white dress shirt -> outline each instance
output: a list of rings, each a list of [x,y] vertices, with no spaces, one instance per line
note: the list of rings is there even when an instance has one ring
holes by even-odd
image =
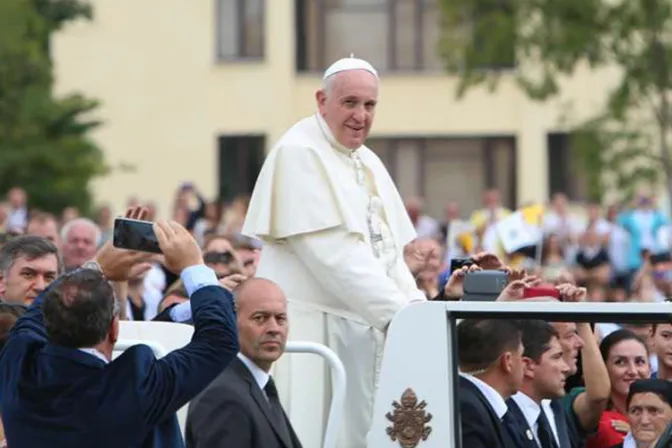
[[[541,447],[538,434],[538,419],[543,408],[543,411],[549,423],[557,444],[560,446],[560,443],[554,414],[550,406],[550,400],[542,400],[541,406],[525,394],[520,392],[512,396],[512,398],[516,403],[522,412],[529,427],[532,429],[535,440]]]
[[[214,271],[210,268],[204,265],[199,265],[187,268],[182,272],[181,276],[184,286],[189,297],[195,292],[203,287],[217,285],[219,285],[219,282]],[[169,313],[171,318],[174,322],[186,322],[192,319],[191,301],[186,301],[171,308]]]
[[[237,356],[250,372],[267,400],[268,400],[268,396],[266,395],[265,388],[270,378],[270,374],[266,372],[259,367],[251,360],[247,357],[241,353],[238,353]]]
[[[461,376],[475,385],[484,396],[495,412],[498,418],[501,420],[507,412],[508,408],[504,399],[496,390],[486,383],[472,375],[460,373]]]

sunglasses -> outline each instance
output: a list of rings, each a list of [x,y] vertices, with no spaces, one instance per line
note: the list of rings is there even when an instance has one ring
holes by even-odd
[[[204,262],[207,264],[228,264],[232,262],[234,258],[233,254],[229,251],[221,252],[216,252],[206,252],[204,255]]]

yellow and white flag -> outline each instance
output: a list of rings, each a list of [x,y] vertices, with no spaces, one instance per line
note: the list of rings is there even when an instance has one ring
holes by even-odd
[[[522,248],[540,244],[542,237],[542,230],[541,226],[544,212],[544,207],[540,204],[535,204],[521,208],[497,224],[497,232],[499,236],[500,242],[506,253],[510,254]]]

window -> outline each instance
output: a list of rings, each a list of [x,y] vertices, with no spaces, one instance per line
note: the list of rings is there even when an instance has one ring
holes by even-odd
[[[371,138],[366,145],[377,153],[393,178],[402,197],[417,196],[423,197],[428,214],[437,217],[443,217],[443,208],[448,201],[458,201],[464,211],[478,209],[482,203],[482,193],[488,188],[496,188],[501,192],[503,204],[509,207],[516,207],[515,139],[507,137],[469,138],[447,138]]]
[[[549,194],[551,196],[556,193],[565,193],[570,201],[585,201],[588,197],[588,192],[586,179],[586,175],[577,175],[581,169],[571,147],[570,135],[563,133],[557,133],[555,134],[549,134],[547,138],[548,164]]]
[[[442,70],[444,64],[438,53],[440,11],[437,0],[296,0],[296,15],[297,33],[296,46],[298,71],[323,71],[334,61],[353,54],[370,62],[380,71],[405,71]]]
[[[216,31],[216,57],[218,62],[245,59],[260,59],[264,57],[264,44],[265,32],[264,20],[265,0],[216,0],[216,9],[215,13],[216,21],[215,27]]]
[[[247,135],[243,136],[219,136],[218,141],[219,163],[219,191],[221,199],[227,201],[241,194],[251,194],[262,166],[265,159],[265,150],[266,138],[262,135]]]

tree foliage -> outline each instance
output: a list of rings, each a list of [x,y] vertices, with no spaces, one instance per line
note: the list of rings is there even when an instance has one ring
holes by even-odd
[[[76,93],[60,98],[54,97],[52,67],[48,47],[50,35],[72,20],[91,17],[90,7],[75,0],[1,0],[0,5],[0,192],[4,192],[13,186],[21,186],[28,191],[31,206],[53,212],[58,212],[70,204],[86,211],[91,205],[89,180],[107,171],[102,152],[88,137],[89,132],[101,123],[89,117],[99,103]]]
[[[499,66],[502,54],[515,54],[515,69],[507,72],[530,98],[544,102],[560,93],[560,82],[582,66],[591,68],[614,67],[619,69],[620,80],[608,96],[604,110],[584,123],[574,123],[572,143],[589,177],[592,197],[599,199],[607,188],[614,187],[628,196],[639,181],[654,183],[662,172],[668,184],[672,188],[672,161],[668,136],[672,123],[669,93],[672,82],[670,63],[672,56],[672,1],[663,0],[441,0],[444,23],[441,47],[449,72],[460,75],[459,96],[466,94],[472,87],[485,83],[495,90],[504,72],[500,70],[483,70],[487,66]]]

